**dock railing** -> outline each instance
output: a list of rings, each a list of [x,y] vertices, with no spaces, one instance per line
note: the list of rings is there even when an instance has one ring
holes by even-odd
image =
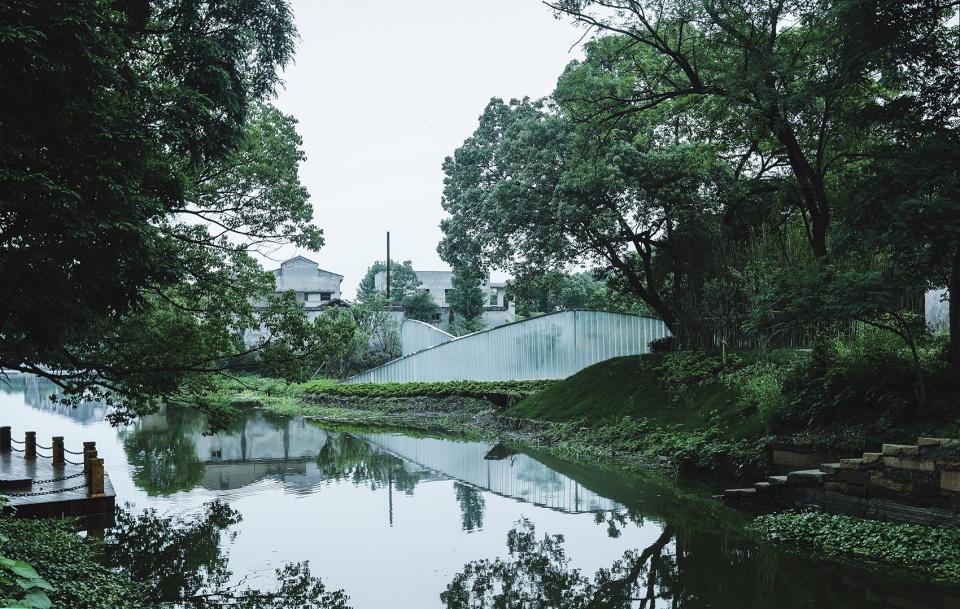
[[[47,484],[83,477],[85,484],[68,488],[27,492],[4,493],[11,497],[19,497],[45,495],[79,490],[86,488],[88,497],[96,497],[103,496],[105,487],[104,480],[105,475],[104,460],[97,456],[96,442],[91,441],[83,443],[83,450],[78,452],[69,450],[65,447],[64,436],[53,436],[51,446],[44,446],[37,444],[35,431],[25,431],[23,442],[12,438],[11,426],[0,426],[0,455],[16,452],[23,453],[24,460],[35,461],[38,457],[52,460],[51,464],[54,469],[65,468],[67,464],[84,468],[80,472],[42,480],[32,480],[30,485]],[[82,456],[82,462],[72,461],[66,458],[66,454]],[[38,450],[51,451],[49,455],[38,452]],[[22,445],[22,449],[13,444]]]

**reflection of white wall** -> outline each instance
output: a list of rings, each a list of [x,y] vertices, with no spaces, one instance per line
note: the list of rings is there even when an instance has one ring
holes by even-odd
[[[407,437],[398,435],[376,434],[355,434],[355,435],[404,459],[477,487],[489,490],[500,495],[525,501],[553,509],[572,513],[614,510],[623,507],[618,503],[600,496],[576,482],[526,455],[517,454],[498,461],[483,459],[491,448],[491,444]]]
[[[949,324],[948,318],[949,308],[949,302],[943,299],[947,296],[947,289],[928,291],[925,296],[925,312],[926,322],[929,328],[933,331],[942,330],[948,328]]]

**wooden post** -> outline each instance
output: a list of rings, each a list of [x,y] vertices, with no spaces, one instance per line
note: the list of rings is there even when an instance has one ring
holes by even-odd
[[[65,464],[64,437],[52,437],[52,462],[53,466],[64,466]]]
[[[88,443],[84,442],[84,470],[86,483],[89,488],[92,483],[92,463],[97,457],[97,453],[96,449],[87,447],[88,444],[95,444],[92,442]]]
[[[95,458],[96,456],[96,443],[93,441],[83,442],[83,451],[84,455],[83,464],[84,468],[87,469],[89,464],[88,462],[89,458],[87,452],[93,451],[92,457]]]
[[[25,434],[25,450],[24,459],[36,459],[36,431],[27,431]]]
[[[11,426],[2,426],[0,429],[0,452],[6,453],[11,452],[12,447],[11,438]]]
[[[90,473],[88,487],[88,496],[95,497],[104,495],[104,460],[99,458],[95,458],[90,461]]]

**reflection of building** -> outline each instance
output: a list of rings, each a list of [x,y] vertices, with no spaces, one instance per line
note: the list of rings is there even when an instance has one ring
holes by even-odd
[[[453,289],[453,271],[416,271],[417,278],[421,281],[421,289],[430,294],[439,309],[431,323],[440,329],[447,330],[452,322],[448,299]],[[515,320],[515,311],[514,304],[506,299],[506,285],[502,283],[490,283],[488,276],[481,284],[481,290],[488,301],[483,317],[485,327],[489,328],[505,324]],[[381,271],[375,274],[374,280],[375,290],[386,292],[386,271]],[[396,311],[397,322],[403,321],[402,312]]]
[[[7,372],[8,377],[7,382],[13,390],[24,393],[24,403],[38,410],[50,412],[67,417],[82,424],[98,423],[103,421],[107,411],[107,406],[101,401],[85,401],[80,403],[75,407],[54,400],[52,396],[60,396],[61,388],[49,380],[32,374]],[[0,380],[0,389],[5,388],[5,383]]]
[[[596,494],[576,481],[523,454],[510,455],[500,460],[484,458],[491,452],[491,445],[486,443],[462,442],[425,438],[415,438],[392,434],[357,434],[357,436],[398,456],[426,468],[497,494],[560,511],[573,513],[607,511],[623,508],[620,504]]]

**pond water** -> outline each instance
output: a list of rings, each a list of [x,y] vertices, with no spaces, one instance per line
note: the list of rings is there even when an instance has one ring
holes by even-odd
[[[351,433],[251,409],[225,433],[204,436],[204,420],[191,410],[169,407],[128,427],[114,428],[104,422],[105,406],[91,402],[71,410],[49,400],[50,386],[31,377],[15,376],[8,387],[0,384],[0,419],[17,437],[34,430],[41,445],[55,435],[65,436],[67,448],[77,450],[83,441],[96,441],[121,505],[117,529],[107,532],[109,559],[145,577],[161,578],[164,597],[175,598],[236,584],[267,589],[276,586],[276,570],[304,560],[329,591],[342,589],[355,609],[398,607],[479,607],[479,582],[488,582],[494,593],[513,588],[517,595],[565,595],[563,604],[527,605],[575,607],[798,608],[804,607],[875,608],[896,606],[938,609],[960,606],[960,590],[803,558],[759,541],[746,527],[749,519],[717,502],[706,491],[684,490],[660,478],[571,463],[533,452],[517,452],[501,445],[384,433]],[[524,606],[519,599],[504,606]]]

